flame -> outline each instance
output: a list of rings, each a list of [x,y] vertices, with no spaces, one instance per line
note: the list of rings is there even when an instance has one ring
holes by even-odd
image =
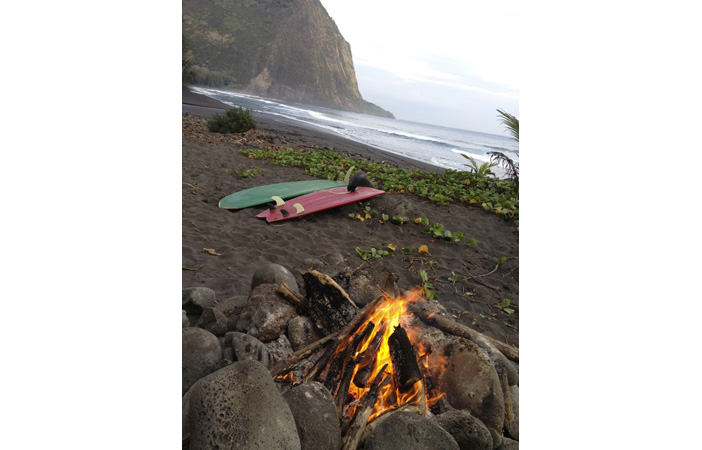
[[[357,333],[362,332],[370,321],[376,325],[372,332],[360,345],[357,352],[351,356],[355,358],[366,350],[373,341],[378,333],[383,332],[382,340],[368,380],[372,380],[385,364],[389,364],[384,375],[392,377],[393,371],[388,339],[398,325],[402,325],[414,346],[419,340],[419,336],[409,325],[412,316],[408,311],[408,303],[421,301],[420,290],[414,290],[407,294],[394,298],[385,296],[365,322],[358,326]],[[384,412],[394,409],[407,403],[416,403],[420,401],[420,394],[423,389],[423,381],[416,382],[408,392],[401,393],[393,380],[384,386],[379,395],[374,408],[369,418],[369,422]],[[349,389],[349,395],[354,399],[361,399],[370,389],[370,383],[362,387],[358,387],[352,382]],[[365,369],[373,360],[373,355],[369,355],[355,367],[353,378],[359,371]],[[337,353],[341,352],[353,341],[353,335],[337,347]],[[358,403],[349,405],[348,415],[352,418]],[[423,347],[416,347],[418,360],[424,356]]]
[[[275,381],[285,382],[290,384],[294,386],[300,384],[300,382],[295,380],[293,372],[292,371],[282,375],[280,375],[275,378]]]
[[[330,361],[343,352],[352,344],[355,337],[364,331],[371,321],[374,325],[373,331],[357,346],[357,351],[349,356],[347,361],[363,357],[355,366],[352,376],[354,381],[359,370],[368,371],[365,386],[358,386],[352,380],[344,403],[348,405],[347,417],[353,417],[360,400],[369,392],[371,382],[387,363],[387,367],[383,377],[390,377],[390,382],[385,384],[380,393],[368,421],[370,422],[380,415],[406,404],[421,404],[425,407],[432,407],[444,394],[434,389],[431,382],[427,385],[427,381],[435,380],[446,364],[448,358],[437,352],[433,352],[421,342],[421,327],[411,327],[412,315],[408,310],[408,304],[427,300],[421,296],[422,289],[415,289],[394,299],[386,294],[365,321],[357,326],[355,334],[351,335],[339,344],[329,359]],[[415,354],[423,379],[418,381],[406,392],[402,393],[395,383],[388,339],[400,324],[404,329],[415,350]],[[382,333],[376,359],[370,350],[367,355],[362,355],[376,339],[377,333]],[[295,380],[292,371],[276,377],[276,381],[283,381],[295,385],[301,383]],[[373,366],[369,369],[371,362]]]

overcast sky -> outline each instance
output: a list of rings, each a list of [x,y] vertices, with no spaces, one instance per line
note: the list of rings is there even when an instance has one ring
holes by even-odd
[[[497,134],[506,135],[495,110],[499,108],[519,117],[518,49],[519,45],[519,16],[516,1],[508,0],[498,2],[454,0],[417,1],[413,0],[320,0],[351,47],[359,89],[365,99],[390,111],[400,119]]]

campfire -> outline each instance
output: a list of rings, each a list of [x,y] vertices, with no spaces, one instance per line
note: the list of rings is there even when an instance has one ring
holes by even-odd
[[[477,332],[422,308],[427,302],[418,289],[396,297],[384,295],[359,310],[351,299],[330,277],[315,271],[302,274],[309,291],[305,300],[296,298],[284,284],[279,286],[278,292],[308,312],[326,336],[275,365],[271,371],[276,380],[293,384],[314,381],[322,382],[333,396],[340,420],[344,449],[355,449],[377,422],[398,411],[407,411],[425,415],[445,394],[437,390],[435,381],[446,366],[447,359],[442,352],[434,352],[422,340],[423,325],[428,324],[458,336],[470,337]],[[515,348],[509,347],[500,351],[515,352]]]

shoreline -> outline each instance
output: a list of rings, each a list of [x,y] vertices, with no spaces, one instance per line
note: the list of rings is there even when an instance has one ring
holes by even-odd
[[[303,142],[318,146],[328,150],[353,156],[358,156],[371,161],[402,168],[434,173],[443,173],[445,169],[441,167],[429,164],[399,155],[349,139],[339,135],[315,128],[305,126],[265,115],[255,113],[254,117],[260,132],[285,135]],[[183,85],[182,94],[182,113],[188,113],[199,117],[210,118],[215,114],[221,114],[231,106],[209,97],[191,91],[187,86]]]

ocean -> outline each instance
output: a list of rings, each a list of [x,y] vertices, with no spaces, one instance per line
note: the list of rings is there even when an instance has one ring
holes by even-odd
[[[348,139],[368,145],[379,149],[443,168],[468,171],[468,162],[461,154],[469,155],[479,162],[489,161],[490,157],[487,153],[493,151],[502,152],[518,164],[518,142],[510,137],[394,119],[386,118],[320,107],[287,102],[211,88],[191,87],[193,91],[216,99],[228,105],[250,109],[255,113],[269,116],[329,132],[336,133]],[[498,166],[493,169],[497,176],[501,177],[505,174]]]

